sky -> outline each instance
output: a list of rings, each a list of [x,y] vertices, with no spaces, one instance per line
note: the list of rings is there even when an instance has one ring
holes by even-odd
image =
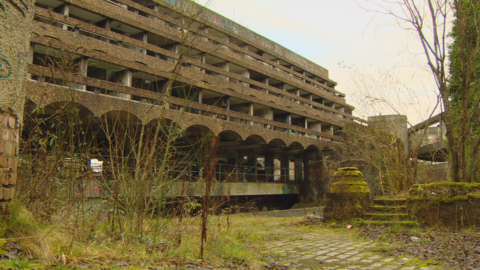
[[[403,114],[408,116],[409,122],[413,125],[428,118],[437,103],[437,87],[426,63],[426,58],[415,33],[398,26],[391,16],[383,15],[371,11],[377,8],[361,0],[299,0],[295,1],[281,0],[197,0],[201,4],[205,4],[210,9],[295,52],[329,70],[329,77],[338,83],[335,89],[346,94],[347,103],[356,107],[353,115],[365,119],[372,115]],[[440,112],[440,106],[437,106],[436,112]]]

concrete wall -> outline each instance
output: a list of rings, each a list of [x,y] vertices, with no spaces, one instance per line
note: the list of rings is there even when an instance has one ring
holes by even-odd
[[[403,143],[405,147],[405,154],[408,150],[408,134],[407,117],[404,115],[382,115],[380,116],[372,116],[368,117],[369,127],[383,131],[391,134],[395,134]]]
[[[2,0],[0,3],[0,137],[0,206],[3,210],[5,203],[13,197],[16,180],[17,158],[17,147],[19,140],[19,135],[20,129],[23,119],[23,110],[24,106],[27,60],[29,50],[33,12],[34,0]]]

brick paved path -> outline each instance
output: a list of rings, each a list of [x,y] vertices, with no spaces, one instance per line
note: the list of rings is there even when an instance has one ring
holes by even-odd
[[[372,248],[381,248],[388,245],[372,241],[359,239],[355,231],[343,229],[322,229],[300,235],[295,239],[282,240],[268,243],[264,245],[265,249],[273,252],[279,257],[279,261],[285,261],[284,265],[288,266],[291,269],[355,269],[419,269],[423,270],[432,269],[443,269],[442,265],[432,265],[427,267],[417,259],[416,260],[408,257],[402,257],[398,258],[383,256],[373,252]]]

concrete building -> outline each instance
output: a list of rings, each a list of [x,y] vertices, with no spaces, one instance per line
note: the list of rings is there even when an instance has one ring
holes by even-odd
[[[254,186],[260,181],[264,187],[237,189],[237,195],[292,194],[303,193],[304,198],[315,199],[323,194],[323,190],[312,188],[311,182],[318,186],[329,174],[325,157],[331,155],[342,140],[340,133],[345,121],[353,121],[353,107],[347,104],[343,93],[335,89],[337,83],[329,78],[328,70],[228,19],[188,1],[160,0],[36,0],[35,13],[29,59],[27,89],[27,106],[42,107],[47,111],[54,111],[57,103],[75,102],[90,121],[106,115],[128,115],[145,124],[155,119],[166,118],[177,123],[189,134],[207,132],[219,136],[221,153],[228,152],[236,171],[234,181]],[[61,69],[62,64],[76,65],[67,80]],[[254,169],[245,177],[247,167]]]

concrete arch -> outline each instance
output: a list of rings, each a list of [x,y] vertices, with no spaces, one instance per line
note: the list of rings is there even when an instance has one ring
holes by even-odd
[[[302,144],[296,141],[294,142],[292,142],[289,146],[289,148],[301,150],[305,149],[304,148]]]
[[[322,149],[318,149],[320,148],[316,145],[311,144],[307,146],[306,150],[309,151],[319,151]]]
[[[247,137],[245,141],[248,143],[246,144],[266,144],[266,140],[262,137],[258,135],[254,134]]]
[[[38,113],[46,115],[51,115],[57,112],[62,109],[65,109],[74,108],[78,109],[79,114],[82,118],[87,117],[93,117],[94,113],[93,109],[83,104],[69,101],[57,101],[45,105],[40,107],[42,110],[38,111]],[[36,104],[31,100],[27,100],[26,104],[26,108],[28,106],[34,108],[34,109],[39,108],[39,106]]]
[[[132,124],[138,125],[142,124],[142,123],[141,119],[134,114],[130,112],[123,110],[114,110],[106,112],[100,116],[101,121],[118,121],[124,123],[129,122]]]
[[[243,137],[238,133],[232,130],[226,130],[221,132],[217,135],[219,136],[221,141],[230,141],[243,140]]]
[[[276,138],[269,141],[271,142],[267,143],[272,146],[281,147],[285,147],[288,145],[281,139]]]
[[[192,125],[186,128],[185,133],[188,136],[192,136],[200,138],[204,136],[216,135],[211,128],[205,125],[201,124],[196,124],[198,125]]]

